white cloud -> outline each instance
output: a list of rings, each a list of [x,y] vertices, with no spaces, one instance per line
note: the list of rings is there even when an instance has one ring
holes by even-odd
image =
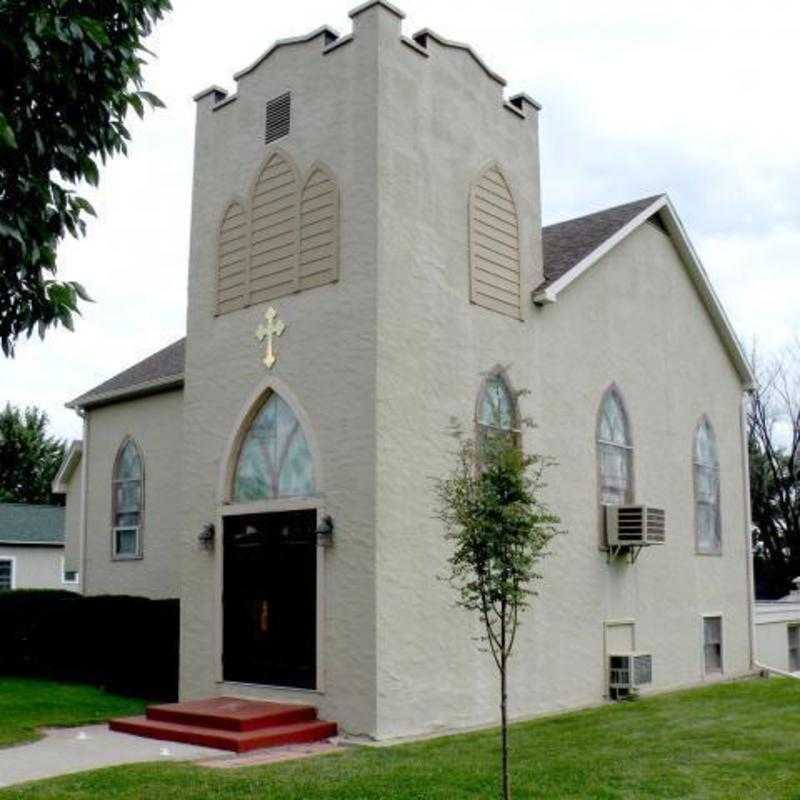
[[[637,1],[544,3],[521,0],[453,4],[452,0],[399,0],[407,14],[405,33],[429,26],[450,38],[468,42],[509,81],[510,92],[524,90],[545,104],[541,115],[544,210],[549,221],[665,190],[670,193],[741,336],[775,348],[799,329],[791,305],[800,288],[800,136],[800,112],[795,102],[800,4],[779,0],[769,3],[682,0],[648,6]],[[169,108],[132,122],[134,138],[129,159],[117,159],[103,170],[100,190],[88,192],[100,215],[83,241],[66,241],[59,254],[64,276],[82,281],[97,300],[79,321],[77,333],[51,332],[45,342],[21,342],[15,361],[0,361],[0,400],[46,407],[59,435],[80,436],[80,423],[62,403],[184,334],[194,113],[191,95],[213,82],[232,89],[232,74],[264,51],[275,39],[300,34],[327,23],[345,33],[349,30],[348,4],[308,0],[281,6],[244,0],[226,0],[224,14],[216,3],[176,0],[174,11],[148,43],[160,58],[147,69],[147,85],[167,102]]]

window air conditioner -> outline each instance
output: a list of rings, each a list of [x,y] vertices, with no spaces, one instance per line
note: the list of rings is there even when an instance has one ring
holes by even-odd
[[[605,506],[607,542],[611,547],[630,546],[637,547],[664,544],[665,540],[665,514],[664,510],[644,505]]]
[[[652,658],[650,654],[633,653],[609,654],[609,697],[614,700],[624,699],[634,694],[640,686],[650,684],[652,680]]]

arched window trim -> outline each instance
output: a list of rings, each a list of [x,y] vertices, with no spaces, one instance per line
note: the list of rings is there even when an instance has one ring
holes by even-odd
[[[598,503],[601,508],[608,504],[603,501],[602,446],[609,446],[618,447],[627,451],[628,455],[628,484],[624,501],[627,505],[635,502],[635,465],[634,461],[635,443],[630,417],[623,394],[616,383],[612,383],[606,388],[601,397],[596,416],[596,431],[595,435],[597,460]],[[622,413],[626,435],[626,445],[601,439],[601,431],[604,408],[607,400],[610,396],[614,397]]]
[[[129,434],[124,437],[117,450],[112,469],[111,482],[111,552],[113,560],[134,560],[143,558],[143,535],[145,524],[146,468],[142,448],[133,436]],[[122,455],[129,444],[134,447],[140,466],[140,489],[138,511],[138,525],[119,526],[117,517],[120,513],[117,506],[117,485],[122,482],[117,476]],[[129,530],[136,527],[136,553],[119,553],[117,539],[119,530]]]
[[[715,430],[708,416],[703,414],[696,425],[692,439],[692,471],[694,510],[695,550],[698,555],[722,555],[721,497],[719,455],[718,445]],[[698,472],[701,468],[705,469],[712,468],[716,479],[715,514],[714,524],[715,530],[715,546],[711,548],[701,545],[700,528],[700,517],[699,510],[701,503],[698,490]],[[714,450],[714,465],[705,464],[699,461],[697,455],[697,444],[699,436],[704,427],[707,431]]]
[[[507,369],[498,365],[485,374],[482,380],[476,397],[474,413],[474,419],[477,441],[481,440],[487,430],[502,432],[507,431],[511,432],[517,445],[521,444],[521,428],[522,422],[519,410],[519,392],[515,390],[509,378]],[[512,425],[510,429],[500,428],[482,422],[480,418],[483,400],[491,383],[498,380],[501,382],[510,400],[511,405]]]
[[[319,459],[309,435],[307,420],[291,396],[272,385],[268,385],[250,406],[239,426],[228,463],[225,485],[225,504],[245,505],[257,503],[272,503],[297,502],[318,497],[319,493]],[[249,434],[262,411],[273,396],[277,396],[289,409],[293,415],[303,436],[309,452],[311,475],[312,491],[309,495],[276,496],[249,500],[235,498],[235,487],[237,471]]]

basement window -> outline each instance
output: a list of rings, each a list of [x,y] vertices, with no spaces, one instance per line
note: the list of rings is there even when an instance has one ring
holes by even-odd
[[[722,621],[721,617],[707,617],[703,619],[704,625],[704,665],[706,674],[719,673],[723,672],[722,645]]]

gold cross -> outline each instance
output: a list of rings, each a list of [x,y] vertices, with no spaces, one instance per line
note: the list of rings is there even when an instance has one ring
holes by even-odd
[[[276,354],[273,350],[273,336],[281,336],[285,329],[285,324],[279,319],[277,319],[277,313],[272,306],[265,313],[266,325],[260,324],[256,331],[256,338],[260,341],[267,340],[266,351],[263,362],[268,369],[272,367],[276,360]]]

